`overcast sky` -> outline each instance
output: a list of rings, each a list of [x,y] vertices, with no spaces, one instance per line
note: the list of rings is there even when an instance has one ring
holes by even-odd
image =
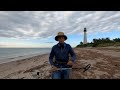
[[[65,42],[68,43],[73,47],[74,47],[82,41],[83,41],[83,30],[85,26],[87,29],[87,34],[88,42],[91,42],[93,38],[97,38],[108,37],[112,39],[113,38],[120,37],[120,11],[0,11],[0,47],[52,47],[53,45],[57,43],[54,39],[54,38],[57,34],[59,31],[63,31],[68,37],[68,40]]]

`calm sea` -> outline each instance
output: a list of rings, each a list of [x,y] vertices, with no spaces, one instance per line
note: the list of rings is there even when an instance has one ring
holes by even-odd
[[[51,49],[52,48],[0,48],[0,60],[11,58],[14,58],[23,56],[27,56],[36,55],[34,54],[38,55],[39,53],[39,55],[43,54],[50,53]]]

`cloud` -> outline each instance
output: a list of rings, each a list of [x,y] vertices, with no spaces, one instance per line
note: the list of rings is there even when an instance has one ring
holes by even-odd
[[[116,30],[120,30],[120,11],[0,11],[0,37],[12,38],[25,39],[34,39],[39,38],[41,39],[46,38],[53,37],[58,33],[56,32],[62,31],[66,33],[64,34],[78,34],[78,33],[82,34],[83,32],[84,27],[86,27],[88,31],[89,35],[90,34],[97,32],[106,32]]]
[[[45,42],[48,43],[55,43],[53,42]]]

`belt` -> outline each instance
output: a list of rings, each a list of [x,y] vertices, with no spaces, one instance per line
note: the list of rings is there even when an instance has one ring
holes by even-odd
[[[55,60],[56,63],[63,64],[67,64],[68,61],[65,62],[61,61]]]

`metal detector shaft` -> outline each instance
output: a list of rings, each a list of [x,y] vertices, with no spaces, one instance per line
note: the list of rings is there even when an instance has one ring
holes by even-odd
[[[56,70],[66,70],[79,69],[84,69],[83,73],[84,72],[86,71],[90,68],[91,64],[89,64],[83,68],[59,68]]]
[[[59,68],[56,70],[69,70],[74,68]]]

